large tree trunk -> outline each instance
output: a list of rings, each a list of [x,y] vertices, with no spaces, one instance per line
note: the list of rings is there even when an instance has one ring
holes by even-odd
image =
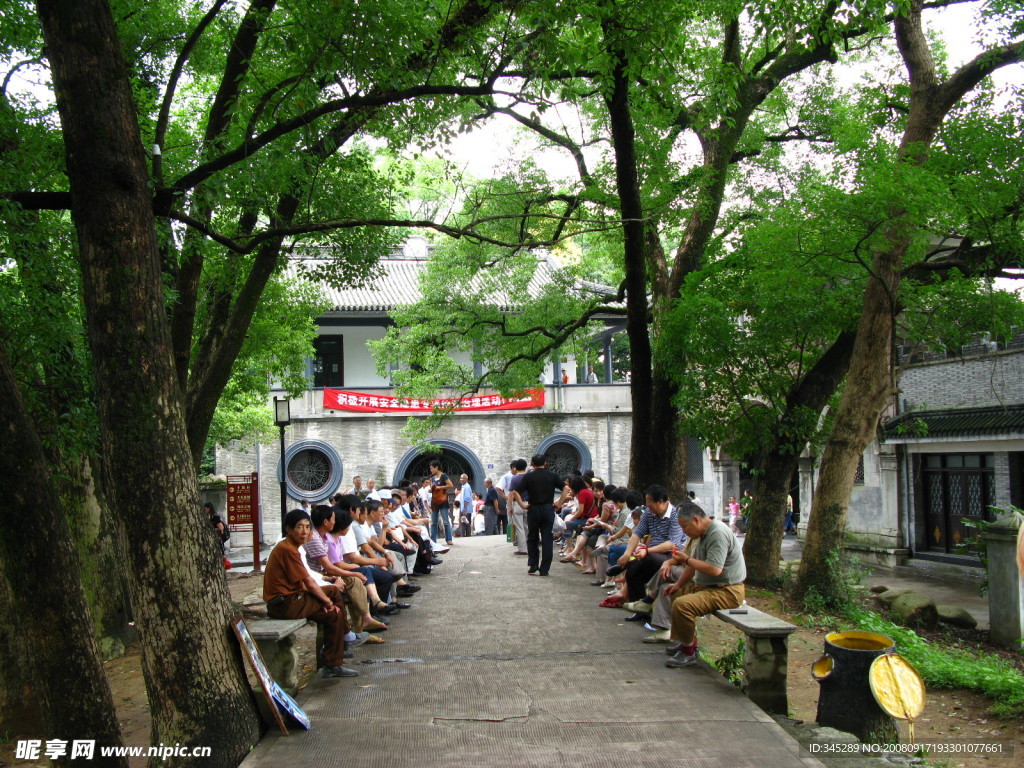
[[[798,579],[798,591],[802,594],[812,587],[825,598],[841,593],[835,580],[842,578],[833,566],[844,536],[847,512],[858,460],[873,437],[882,411],[894,390],[890,372],[895,295],[899,285],[899,272],[907,245],[905,239],[902,248],[897,246],[874,255],[849,372],[832,430],[823,455],[819,477],[812,504]]]
[[[113,512],[95,483],[97,459],[82,457],[76,467],[70,468],[61,489],[68,515],[73,527],[73,536],[81,558],[81,577],[101,655],[106,660],[123,654],[125,643],[138,637],[131,625],[132,619],[122,565],[123,554],[118,546]]]
[[[242,666],[241,655],[228,624],[232,612],[222,568],[202,519],[185,429],[181,395],[173,362],[147,171],[127,71],[121,57],[109,6],[102,0],[38,0],[38,8],[48,50],[65,144],[100,419],[103,464],[119,534],[127,552],[125,571],[143,651],[143,663],[153,718],[152,741],[189,747],[214,746],[213,756],[200,761],[204,766],[236,766],[259,736],[258,718]],[[192,758],[174,758],[154,765],[192,765]]]
[[[39,438],[29,418],[5,351],[0,345],[0,431],[4,448],[0,453],[0,531],[0,561],[11,590],[15,627],[32,659],[28,669],[43,715],[46,739],[91,740],[105,746],[121,745],[121,732],[91,627],[91,620],[81,581],[78,555]],[[127,767],[127,758],[103,758],[97,752],[95,759],[101,765]],[[54,762],[59,765],[71,765],[70,754]]]
[[[777,578],[780,557],[786,501],[793,475],[798,470],[799,454],[774,449],[765,451],[759,458],[752,493],[753,497],[743,549],[748,582],[768,586]]]
[[[809,422],[806,413],[820,414],[842,381],[849,366],[855,339],[854,331],[842,332],[802,378],[794,383],[787,396],[785,412],[778,418],[773,429],[765,437],[766,442],[759,454],[753,492],[754,500],[744,544],[744,553],[749,580],[753,583],[768,584],[777,576],[781,553],[781,544],[786,497],[789,491],[794,473],[798,470],[800,454],[807,444],[808,436],[799,428],[794,429],[791,425]]]

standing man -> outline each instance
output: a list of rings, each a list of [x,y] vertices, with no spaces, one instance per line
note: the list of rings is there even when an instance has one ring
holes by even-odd
[[[439,522],[439,517],[443,516],[445,539],[446,546],[453,546],[450,509],[448,491],[454,487],[450,478],[442,472],[440,461],[436,459],[430,462],[429,466],[432,477],[430,479],[431,505],[431,538],[437,542],[440,533]]]
[[[310,619],[325,627],[325,642],[323,650],[324,677],[357,677],[359,672],[343,667],[345,640],[348,629],[342,592],[335,586],[319,586],[316,580],[306,569],[299,551],[311,534],[312,528],[309,516],[303,510],[291,510],[284,520],[286,536],[272,550],[265,568],[263,594],[269,617],[284,619]],[[365,642],[364,634],[360,641]]]
[[[484,516],[485,524],[484,535],[494,535],[497,531],[497,515],[499,496],[498,492],[490,478],[485,478],[485,491],[483,499],[482,511]]]
[[[498,496],[498,501],[495,508],[497,516],[497,527],[495,532],[503,532],[501,522],[508,523],[509,503],[508,497],[511,481],[515,474],[515,471],[510,463],[509,471],[504,474],[495,485]]]
[[[514,475],[509,484],[508,505],[510,520],[514,528],[514,541],[516,548],[514,555],[527,555],[527,535],[526,506],[529,497],[524,498],[520,492],[520,487],[525,474],[527,464],[524,459],[517,459],[511,464]]]
[[[460,515],[464,517],[471,522],[473,511],[473,490],[467,474],[460,475],[460,489],[459,493],[460,511]],[[463,535],[471,535],[464,532]]]
[[[527,536],[528,574],[539,573],[540,576],[548,576],[553,552],[553,537],[552,528],[554,517],[553,499],[561,490],[562,482],[558,475],[546,468],[548,462],[544,454],[535,454],[531,460],[532,470],[524,475],[518,489],[519,496],[529,499],[526,509],[528,531]]]
[[[592,365],[588,369],[588,373],[586,379],[586,384],[595,384],[599,383],[598,378],[594,369]]]
[[[684,569],[678,580],[664,589],[666,596],[675,596],[671,610],[671,638],[676,644],[668,651],[674,654],[665,665],[675,668],[693,665],[698,661],[696,630],[696,619],[715,610],[737,608],[744,601],[746,570],[741,545],[724,522],[708,518],[700,507],[690,505],[680,508],[678,521],[687,536],[697,541],[689,554],[676,550],[670,558]]]

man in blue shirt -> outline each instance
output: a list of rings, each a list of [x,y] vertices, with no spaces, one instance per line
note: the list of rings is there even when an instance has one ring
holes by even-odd
[[[645,587],[646,583],[661,567],[676,547],[681,547],[686,537],[677,519],[666,488],[659,485],[652,485],[645,490],[646,510],[630,537],[626,550],[618,560],[616,573],[625,571],[629,599],[635,603],[640,601],[647,610],[637,610],[626,620],[633,621],[643,621],[651,611],[652,601],[648,602]],[[641,542],[647,536],[647,543]],[[613,576],[611,568],[608,573]]]

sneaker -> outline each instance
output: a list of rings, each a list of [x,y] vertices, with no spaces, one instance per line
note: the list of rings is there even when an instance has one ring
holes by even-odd
[[[683,655],[687,655],[692,652],[695,652],[697,646],[688,647],[681,643],[676,643],[666,649],[666,654],[670,656],[676,655],[678,653],[682,653]]]
[[[638,613],[650,614],[653,609],[653,603],[649,603],[642,600],[637,600],[637,601],[625,603],[623,607],[628,610]]]
[[[608,589],[613,588],[617,586],[614,581],[609,579],[603,582],[600,586],[603,588]]]
[[[671,643],[670,630],[660,630],[653,633],[642,639],[643,643],[653,644],[660,643]]]
[[[324,667],[323,673],[323,677],[327,678],[350,677],[360,676],[358,671],[341,666],[328,667]]]
[[[346,641],[349,648],[353,648],[363,644],[368,640],[369,634],[368,632],[360,632],[355,634],[355,638],[350,641]]]
[[[680,668],[695,665],[699,659],[696,651],[687,655],[680,651],[665,662],[666,667],[673,668]]]

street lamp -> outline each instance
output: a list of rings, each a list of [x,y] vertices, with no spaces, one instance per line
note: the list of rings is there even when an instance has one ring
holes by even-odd
[[[287,470],[285,452],[285,427],[290,424],[290,400],[286,398],[280,398],[274,397],[274,403],[275,423],[280,429],[281,478],[280,482],[281,504],[281,524],[282,536],[286,535],[285,528],[285,518],[287,514]]]

